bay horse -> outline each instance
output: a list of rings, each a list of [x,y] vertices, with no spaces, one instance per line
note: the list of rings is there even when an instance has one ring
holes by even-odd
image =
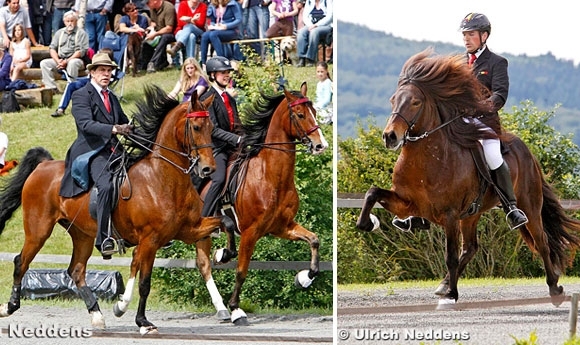
[[[356,224],[359,229],[367,231],[378,228],[379,220],[370,212],[376,202],[388,211],[400,217],[419,216],[443,227],[446,237],[446,249],[445,260],[448,272],[435,293],[440,296],[439,304],[443,309],[447,303],[451,307],[458,299],[457,281],[478,249],[476,229],[481,215],[499,203],[498,197],[489,183],[481,199],[481,208],[472,213],[467,212],[480,193],[480,178],[470,150],[479,146],[477,139],[489,134],[463,118],[484,116],[489,112],[481,100],[486,98],[481,86],[462,56],[454,55],[443,56],[433,55],[430,48],[409,58],[402,68],[397,88],[391,99],[392,111],[382,135],[386,149],[401,150],[392,174],[392,187],[389,191],[375,186],[367,191],[362,209]],[[563,287],[558,285],[559,276],[573,259],[574,251],[579,245],[580,222],[566,215],[553,189],[545,180],[539,163],[521,139],[503,130],[499,137],[508,151],[503,156],[510,169],[518,204],[529,218],[529,223],[518,230],[530,249],[539,255],[543,261],[552,304],[559,305],[565,298]],[[460,236],[463,240],[460,258],[458,258]]]
[[[268,235],[290,240],[302,240],[309,243],[311,250],[310,269],[298,272],[294,283],[306,289],[310,285],[319,272],[319,237],[294,221],[299,205],[299,199],[294,180],[297,144],[307,145],[305,151],[316,155],[324,152],[328,144],[316,120],[316,112],[307,96],[307,84],[303,82],[299,92],[284,90],[283,94],[270,96],[265,95],[245,114],[243,128],[244,135],[243,144],[246,149],[238,156],[236,164],[240,164],[240,177],[234,189],[237,190],[234,205],[240,231],[240,239],[234,289],[228,304],[231,311],[231,321],[236,325],[247,325],[247,314],[239,307],[241,290],[247,275],[249,264],[257,242],[261,238]]]
[[[218,227],[227,232],[233,242],[233,223],[224,217],[201,218],[202,200],[191,183],[190,171],[204,177],[215,171],[215,161],[213,157],[211,135],[213,125],[206,110],[211,98],[203,103],[194,95],[189,104],[179,104],[158,87],[148,85],[145,89],[145,99],[137,102],[138,112],[133,114],[134,132],[129,136],[131,149],[126,150],[128,171],[119,191],[120,197],[112,216],[112,224],[124,241],[136,245],[133,252],[130,274],[123,297],[114,307],[115,316],[120,316],[126,311],[134,288],[136,276],[139,271],[139,303],[135,320],[141,334],[157,332],[156,326],[145,317],[147,299],[150,292],[152,268],[157,250],[171,240],[176,239],[191,244],[206,238]],[[73,249],[68,271],[88,309],[92,326],[96,328],[105,328],[105,323],[97,301],[85,281],[86,265],[92,252],[98,225],[89,212],[89,191],[72,198],[64,198],[58,195],[65,167],[63,160],[53,160],[47,151],[41,148],[34,148],[27,152],[17,171],[0,192],[0,233],[14,211],[21,205],[25,238],[22,250],[14,259],[13,287],[9,303],[0,305],[0,318],[11,315],[20,308],[21,281],[31,262],[49,237],[57,223],[67,230],[72,239]],[[198,252],[197,262],[204,278],[211,279],[209,252]]]

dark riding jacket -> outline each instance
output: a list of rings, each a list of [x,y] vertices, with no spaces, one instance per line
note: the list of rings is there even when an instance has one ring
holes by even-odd
[[[241,136],[235,133],[241,129],[241,122],[238,114],[237,105],[235,99],[229,95],[230,104],[233,109],[234,121],[234,129],[230,131],[230,122],[227,110],[221,95],[212,85],[207,90],[200,98],[200,100],[204,100],[214,93],[214,100],[208,109],[211,121],[214,125],[214,128],[212,132],[212,139],[214,147],[214,155],[220,152],[230,149],[235,149],[238,145],[238,141]]]
[[[73,178],[72,169],[73,163],[76,159],[80,169],[85,169],[89,177],[88,169],[107,170],[102,166],[95,166],[89,162],[97,155],[111,156],[112,150],[118,140],[112,133],[112,129],[115,124],[128,124],[129,120],[123,111],[117,98],[113,93],[109,91],[109,98],[111,105],[111,114],[108,113],[99,93],[90,82],[72,94],[72,113],[75,119],[77,130],[77,137],[67,152],[65,163],[65,170],[60,189],[60,195],[64,197],[73,197],[88,190],[86,186],[82,186]]]
[[[488,99],[493,106],[493,110],[497,111],[505,105],[508,97],[509,86],[508,65],[507,59],[490,51],[488,47],[486,47],[474,63],[473,68],[474,73],[479,81],[491,92],[491,96]]]

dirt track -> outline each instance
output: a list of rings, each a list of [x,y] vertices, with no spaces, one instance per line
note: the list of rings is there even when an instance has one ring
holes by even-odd
[[[427,289],[409,289],[394,291],[386,288],[366,291],[338,291],[338,327],[339,344],[435,344],[494,345],[515,344],[514,337],[520,340],[529,339],[531,332],[535,331],[538,338],[537,344],[546,345],[562,345],[569,336],[569,325],[570,301],[566,301],[557,308],[550,303],[528,305],[487,308],[483,306],[499,300],[536,299],[548,297],[548,287],[544,284],[508,288],[493,286],[470,288],[459,287],[460,302],[472,303],[481,302],[482,308],[455,310],[435,310],[438,299],[433,293],[437,286]],[[580,292],[580,279],[564,285],[566,293]],[[363,308],[370,307],[375,309],[365,314],[348,314],[349,308]],[[401,306],[397,312],[381,313],[379,308]],[[404,306],[422,306],[418,312],[405,312]],[[456,337],[459,341],[445,339],[445,337]]]
[[[33,301],[23,301],[23,307],[10,317],[0,319],[0,344],[48,344],[52,345],[93,344],[104,345],[135,344],[151,344],[176,345],[196,343],[203,344],[237,345],[242,344],[302,344],[310,342],[323,343],[332,343],[332,316],[304,315],[248,315],[249,326],[235,326],[229,322],[220,322],[213,315],[176,312],[163,312],[151,311],[147,312],[147,318],[157,326],[160,334],[156,336],[141,337],[134,320],[136,307],[131,308],[122,318],[116,318],[110,310],[103,310],[107,327],[105,332],[91,331],[90,336],[84,338],[79,336],[51,337],[47,336],[49,327],[66,332],[88,332],[90,324],[89,316],[81,300],[78,308],[64,308],[35,306]],[[39,334],[28,337],[19,336],[25,327]],[[14,331],[12,337],[8,333],[9,326],[14,330],[20,327],[20,331]]]

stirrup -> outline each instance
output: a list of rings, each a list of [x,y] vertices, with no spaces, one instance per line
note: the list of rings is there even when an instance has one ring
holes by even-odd
[[[528,223],[529,221],[525,213],[521,210],[516,207],[510,207],[510,208],[506,214],[506,221],[509,225],[511,230],[515,230]]]
[[[423,217],[410,216],[404,219],[400,219],[396,215],[392,222],[394,226],[402,231],[407,232],[411,232],[414,230],[430,230],[430,223],[427,219],[421,218]]]
[[[411,232],[412,225],[412,221],[411,220],[412,216],[410,216],[404,219],[400,219],[399,217],[395,216],[392,221],[392,225],[396,227],[398,229],[405,232]]]
[[[118,249],[114,248],[116,247],[116,240],[112,237],[107,237],[102,241],[101,248],[101,254],[104,256],[109,256],[114,254],[118,252]],[[107,244],[111,244],[112,245],[112,249],[105,249],[105,245]]]

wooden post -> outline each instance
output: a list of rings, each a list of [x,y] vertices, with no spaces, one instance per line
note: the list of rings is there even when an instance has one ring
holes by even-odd
[[[573,293],[572,296],[571,300],[571,304],[569,318],[569,335],[570,339],[574,338],[576,334],[577,323],[578,313],[578,305],[579,293]]]

